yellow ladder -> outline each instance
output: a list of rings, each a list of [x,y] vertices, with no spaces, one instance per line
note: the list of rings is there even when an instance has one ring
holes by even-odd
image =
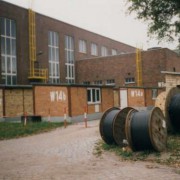
[[[142,64],[141,53],[141,49],[137,48],[136,49],[136,66],[137,80],[137,86],[142,86]]]
[[[44,81],[42,82],[47,82],[48,76],[48,71],[47,69],[35,68],[36,56],[36,34],[35,29],[36,31],[35,22],[35,12],[31,9],[29,9],[29,40],[29,55],[30,65],[29,76],[28,78],[32,80],[38,79]]]

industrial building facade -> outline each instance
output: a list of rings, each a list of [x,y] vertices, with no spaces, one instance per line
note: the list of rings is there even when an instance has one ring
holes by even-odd
[[[87,113],[94,118],[99,118],[102,113],[107,109],[113,106],[122,108],[126,106],[141,107],[153,106],[156,98],[158,94],[164,91],[165,75],[160,71],[167,71],[180,72],[180,56],[174,52],[168,49],[156,49],[140,52],[141,64],[137,65],[137,57],[136,48],[128,45],[79,28],[57,20],[11,4],[0,0],[0,100],[0,117],[12,117],[21,116],[26,112],[30,115],[39,115],[43,117],[47,120],[49,116],[58,119],[63,118],[65,108],[67,111],[67,116],[71,118],[76,117],[83,116],[84,108],[87,107]],[[137,67],[141,67],[141,86],[138,85]]]
[[[83,60],[77,62],[78,76],[77,82],[80,83],[92,84],[109,85],[116,85],[116,87],[137,86],[137,72],[136,53],[127,53],[121,55],[102,57],[91,58]],[[176,53],[166,48],[157,48],[146,51],[142,51],[141,53],[142,79],[142,87],[163,87],[165,84],[165,74],[161,73],[163,71],[180,72],[180,56]]]
[[[76,67],[76,61],[82,59],[102,56],[115,55],[130,52],[135,52],[135,48],[133,47],[102,36],[79,28],[34,12],[2,1],[0,1],[0,24],[1,54],[0,59],[1,63],[0,84],[11,85],[26,85],[32,82],[40,82],[44,79],[46,83],[58,84],[59,83],[77,83],[78,70]]]

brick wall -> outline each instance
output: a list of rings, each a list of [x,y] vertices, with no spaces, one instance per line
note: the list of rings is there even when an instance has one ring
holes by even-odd
[[[165,74],[166,84],[166,91],[169,91],[171,88],[176,87],[178,86],[176,85],[180,85],[180,73],[172,72],[166,72],[162,73]]]
[[[101,112],[103,112],[108,109],[114,106],[114,97],[113,88],[103,88],[102,91],[102,108]]]
[[[71,101],[70,106],[71,104],[71,116],[83,115],[84,114],[84,110],[86,106],[87,108],[87,89],[83,87],[70,87],[70,91]]]
[[[69,109],[68,108],[68,94],[67,87],[51,86],[35,86],[34,89],[34,98],[35,114],[38,115],[44,116],[46,117],[50,115],[51,116],[64,116],[64,108],[66,108],[68,113]]]
[[[29,114],[33,114],[33,96],[32,89],[5,89],[4,92],[4,96],[5,102],[4,106],[5,110],[5,116],[11,117],[12,116],[20,116],[24,114],[26,111]]]
[[[136,73],[135,58],[135,54],[123,54],[125,55],[116,56],[102,57],[91,59],[82,60],[77,62],[77,67],[78,71],[77,82],[81,83],[85,81],[90,81],[93,85],[93,82],[98,80],[102,80],[104,85],[106,82],[106,80],[113,79],[115,79],[115,82],[117,86],[121,85],[125,85],[125,80],[124,82],[125,77],[132,77],[136,76],[135,71]]]
[[[137,88],[130,89],[129,87],[128,92],[128,106],[132,106],[130,107],[136,106],[141,107],[145,107],[145,90],[143,89],[135,89]]]

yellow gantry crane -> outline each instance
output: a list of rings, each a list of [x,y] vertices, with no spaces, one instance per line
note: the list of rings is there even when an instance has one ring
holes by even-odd
[[[137,48],[136,49],[136,66],[137,80],[137,86],[142,86],[142,64],[141,53],[141,49]]]
[[[37,58],[36,45],[36,28],[35,17],[35,13],[30,7],[28,12],[29,20],[29,52],[29,58],[30,64],[29,71],[29,75],[28,79],[32,80],[33,81],[42,80],[43,82],[47,82],[48,78],[48,71],[47,69],[43,69],[38,67],[35,67],[35,63],[37,62]]]

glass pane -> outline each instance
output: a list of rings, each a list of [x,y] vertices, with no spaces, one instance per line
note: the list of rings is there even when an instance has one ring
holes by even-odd
[[[96,98],[95,89],[92,89],[93,102],[96,102]]]
[[[8,19],[6,19],[6,35],[9,36],[10,36],[10,20]]]
[[[9,57],[7,57],[7,73],[11,73],[11,62]]]
[[[12,83],[13,85],[17,84],[17,77],[16,76],[12,76]]]
[[[10,39],[8,37],[6,40],[6,51],[7,55],[10,55]]]
[[[16,53],[16,40],[14,39],[12,39],[12,55],[14,55],[15,57]]]
[[[5,57],[1,56],[1,60],[2,58],[1,63],[1,69],[2,73],[5,73]]]
[[[88,89],[87,92],[87,101],[90,102],[91,102],[91,90]]]
[[[17,70],[16,66],[17,68],[16,63],[16,58],[12,58],[12,73],[15,74],[16,74],[17,71],[16,68]]]
[[[56,61],[59,62],[59,48],[56,48]]]
[[[50,62],[51,58],[51,47],[49,47],[48,50],[48,56],[50,57],[48,57]]]
[[[16,36],[16,25],[15,21],[11,20],[11,36],[15,38]]]
[[[1,25],[0,28],[1,35],[5,35],[5,18],[0,18]]]
[[[56,35],[56,39],[55,43],[56,42],[55,44],[58,48],[59,46],[59,36],[57,32]]]
[[[6,54],[5,51],[5,38],[3,37],[1,37],[1,54]]]
[[[7,77],[7,84],[10,85],[11,85],[11,76],[9,75],[5,76]]]
[[[100,92],[98,88],[96,91],[96,100],[99,101],[100,101]]]

